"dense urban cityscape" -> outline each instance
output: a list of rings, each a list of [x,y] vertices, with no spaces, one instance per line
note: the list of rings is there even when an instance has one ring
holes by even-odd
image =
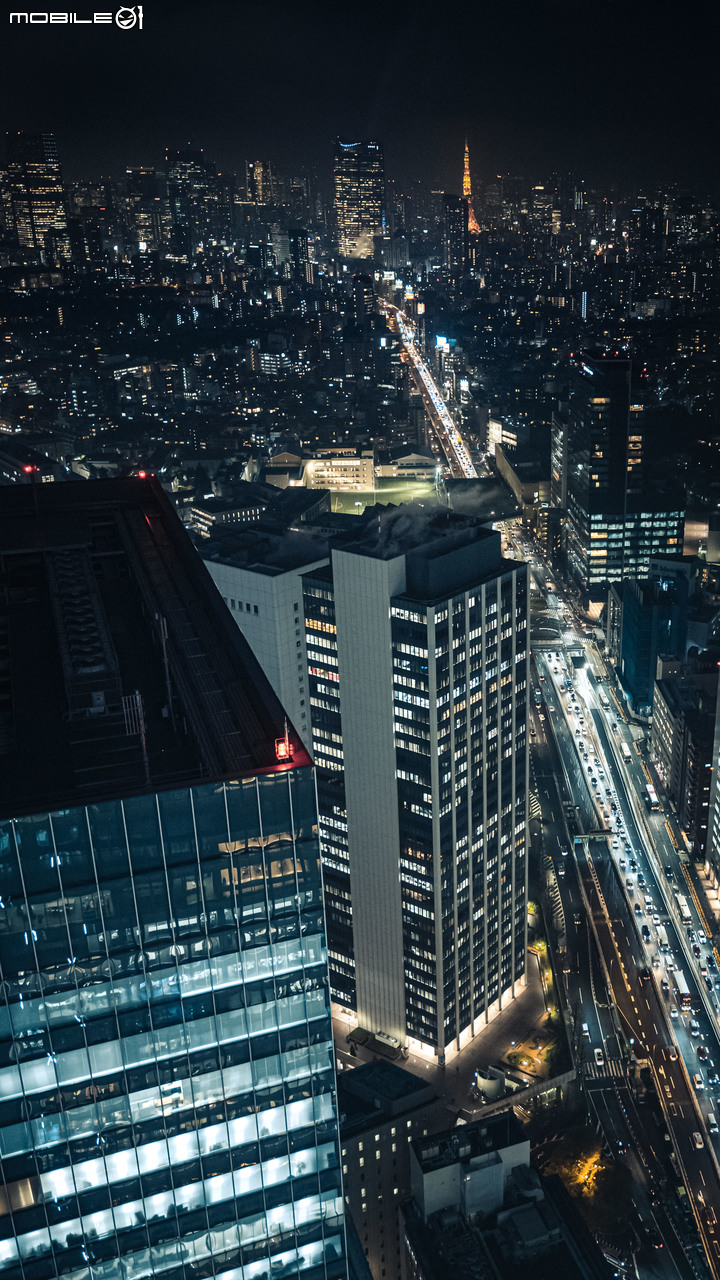
[[[707,182],[601,178],[600,169],[545,165],[492,173],[464,124],[449,133],[436,182],[427,156],[393,164],[380,126],[227,166],[202,141],[109,153],[83,177],[48,104],[46,130],[11,128],[0,161],[0,1269],[2,1280],[282,1280],[480,1280],[720,1277],[720,197]],[[118,10],[131,39],[143,39],[142,8]],[[21,36],[44,17],[11,14]]]

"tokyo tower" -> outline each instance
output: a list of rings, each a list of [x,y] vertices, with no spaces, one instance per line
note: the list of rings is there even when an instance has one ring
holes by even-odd
[[[463,196],[468,202],[468,229],[470,233],[477,234],[481,231],[473,209],[472,198],[469,155],[469,149],[467,139],[465,140],[464,161],[463,186]]]

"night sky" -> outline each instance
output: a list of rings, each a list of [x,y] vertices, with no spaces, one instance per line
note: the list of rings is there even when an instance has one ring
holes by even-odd
[[[643,184],[676,180],[702,192],[718,190],[720,99],[717,44],[712,35],[718,11],[707,4],[547,0],[543,3],[347,3],[223,0],[144,0],[144,30],[121,31],[116,27],[9,27],[10,6],[3,0],[0,78],[3,130],[54,130],[66,178],[122,173],[126,164],[161,164],[164,147],[192,142],[225,172],[242,171],[245,158],[270,158],[286,173],[307,164],[330,173],[333,137],[376,137],[384,144],[387,173],[405,182],[416,176],[446,190],[459,189],[464,134],[468,134],[476,174],[485,179],[500,171],[540,175],[552,169],[571,169],[589,181]],[[74,10],[80,16],[117,4],[81,0]]]

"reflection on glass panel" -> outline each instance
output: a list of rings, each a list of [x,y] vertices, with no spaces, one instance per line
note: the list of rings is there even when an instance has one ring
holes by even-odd
[[[251,779],[245,782],[226,783],[226,794],[230,833],[230,840],[243,848],[247,848],[249,843],[257,841],[260,834],[260,825],[257,790],[255,780]]]
[[[0,911],[0,962],[4,963],[4,938],[12,939],[11,975],[20,971],[0,1008],[0,1035],[14,1036],[18,1057],[0,1070],[0,1099],[25,1098],[27,1121],[0,1128],[2,1156],[38,1154],[39,1196],[56,1204],[110,1185],[121,1204],[23,1234],[20,1247],[24,1259],[56,1250],[90,1248],[92,1239],[110,1241],[100,1251],[118,1249],[119,1258],[93,1258],[69,1274],[70,1280],[143,1280],[183,1265],[205,1267],[209,1259],[293,1229],[293,1180],[336,1168],[326,956],[323,938],[312,775],[305,785],[286,774],[129,799],[20,823],[21,855],[38,866],[30,920],[23,895]],[[323,1217],[337,1212],[340,1174],[328,1196],[300,1200],[304,1247],[284,1250],[275,1260],[274,1277],[321,1264]],[[249,1197],[254,1207],[264,1187],[281,1201],[269,1214],[253,1213],[235,1225],[236,1197]],[[270,1273],[267,1257],[227,1272],[225,1280],[247,1280]],[[0,826],[0,866],[11,873],[13,829]],[[135,1248],[148,1220],[172,1238]],[[221,1223],[199,1232],[197,1215],[208,1203]],[[0,1268],[17,1262],[16,1242],[0,1242]],[[293,845],[292,817],[304,824],[304,842]],[[316,1148],[308,1134],[317,1123],[324,1126],[322,1145]],[[279,1139],[261,1164],[259,1139]],[[283,1088],[308,1095],[283,1105]],[[228,1164],[247,1162],[229,1173],[221,1153],[235,1152]],[[36,951],[46,968],[40,975],[32,969]],[[202,1169],[199,1157],[221,1156]]]

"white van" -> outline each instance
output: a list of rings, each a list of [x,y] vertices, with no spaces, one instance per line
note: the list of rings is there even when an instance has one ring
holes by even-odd
[[[382,1031],[375,1032],[375,1039],[379,1042],[391,1048],[400,1048],[400,1041],[396,1038]]]
[[[697,1092],[704,1090],[704,1083],[702,1075],[699,1073],[694,1073],[692,1078],[694,1087]]]
[[[707,1117],[709,1132],[714,1135],[720,1132],[714,1112],[710,1111]]]
[[[590,1039],[589,1027],[587,1023],[582,1023],[582,1036],[585,1038]]]

